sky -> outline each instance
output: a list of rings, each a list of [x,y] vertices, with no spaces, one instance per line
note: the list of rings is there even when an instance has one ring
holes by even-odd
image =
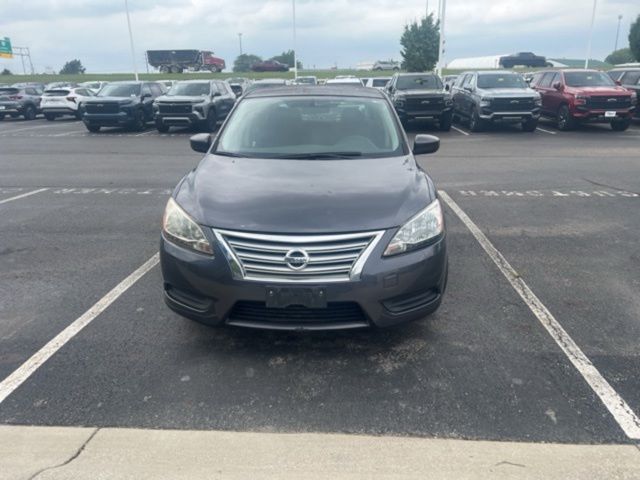
[[[213,51],[231,66],[239,51],[238,33],[242,32],[243,51],[267,58],[292,48],[292,0],[129,0],[137,64],[140,71],[145,71],[144,51],[148,49],[170,49],[189,48]],[[89,73],[129,72],[133,69],[123,0],[0,0],[0,37],[10,37],[13,45],[29,47],[36,73],[48,68],[58,71],[67,60],[79,58]],[[585,58],[593,0],[448,0],[445,27],[447,43],[445,61],[460,57],[481,56],[529,51],[552,58]],[[405,24],[437,9],[436,0],[297,0],[297,54],[306,67],[325,68],[336,65],[340,68],[348,68],[362,62],[383,59],[400,59],[400,38]],[[640,0],[598,0],[591,58],[602,59],[614,49],[618,15],[622,15],[619,46],[626,46],[630,23],[640,14]],[[10,60],[0,59],[0,69],[7,68],[17,73],[22,71],[20,58]]]

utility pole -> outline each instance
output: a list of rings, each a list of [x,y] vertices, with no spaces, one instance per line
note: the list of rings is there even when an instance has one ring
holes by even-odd
[[[593,28],[595,19],[597,0],[594,0],[590,27],[589,32],[587,48],[587,55],[585,61],[584,70],[588,69],[589,61],[591,54],[592,40]]]
[[[128,0],[125,0],[125,6],[128,28],[129,34],[132,59],[135,77],[135,81],[139,81],[139,77],[136,62],[136,58],[135,54],[133,37],[132,32],[129,12],[128,5]]]
[[[242,33],[238,33],[239,41],[240,56],[241,55],[243,55],[242,40]]]
[[[617,31],[616,32],[615,42],[614,51],[616,51],[618,46],[618,42],[619,34],[620,29],[621,21],[623,17],[622,15],[618,15]]]
[[[294,80],[297,79],[297,64],[296,41],[296,0],[292,0],[293,27],[293,50],[294,56],[293,54],[294,68]]]

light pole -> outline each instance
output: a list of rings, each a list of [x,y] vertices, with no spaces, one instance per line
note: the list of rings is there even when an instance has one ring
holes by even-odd
[[[240,55],[243,55],[242,42],[242,33],[238,33],[239,41]]]
[[[616,32],[615,42],[614,51],[616,51],[617,50],[619,34],[620,29],[621,21],[623,17],[622,15],[618,15],[617,31]]]
[[[293,26],[293,50],[294,72],[294,80],[297,79],[297,64],[296,41],[296,1],[292,0],[292,4]]]
[[[129,34],[132,59],[135,77],[135,80],[138,81],[139,79],[138,72],[136,64],[136,58],[135,54],[133,37],[132,32],[129,12],[128,5],[128,0],[125,0],[125,6],[128,28]]]
[[[439,15],[438,13],[439,21],[439,46],[438,63],[437,72],[441,77],[444,66],[445,35],[445,24],[446,4],[446,0],[440,0],[439,5]]]
[[[587,48],[587,55],[585,61],[584,70],[588,69],[589,61],[591,54],[592,40],[593,28],[595,19],[597,0],[594,0],[590,27],[589,32]]]

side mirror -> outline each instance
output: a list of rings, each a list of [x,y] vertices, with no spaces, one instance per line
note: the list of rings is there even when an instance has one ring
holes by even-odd
[[[564,90],[564,87],[562,83],[560,82],[556,82],[553,84],[553,88],[560,92]]]
[[[190,137],[190,145],[192,149],[197,152],[203,153],[207,153],[210,147],[212,142],[212,138],[210,134],[206,133],[200,133]]]
[[[465,85],[464,90],[468,92],[473,92],[473,88],[470,86],[466,86]]]
[[[450,91],[450,86],[451,85],[447,84],[445,86],[445,91],[448,91],[446,92]]]
[[[142,98],[142,100],[153,97],[151,93],[146,93],[144,94],[143,94],[141,98]]]
[[[223,95],[219,92],[217,91],[212,94],[212,98],[217,97]]]
[[[622,82],[619,80],[615,80],[615,84],[619,86],[622,86]]]
[[[531,83],[533,79],[530,76],[529,78],[525,78],[525,82],[528,84],[532,84]]]
[[[435,136],[423,134],[418,134],[415,138],[413,146],[413,155],[431,154],[439,150],[440,143],[440,139]]]

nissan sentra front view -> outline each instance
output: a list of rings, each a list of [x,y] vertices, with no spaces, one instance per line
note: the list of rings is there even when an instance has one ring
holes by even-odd
[[[160,250],[166,304],[179,314],[210,325],[229,325],[270,329],[315,330],[389,326],[425,317],[439,307],[446,287],[448,267],[443,210],[433,181],[417,164],[413,155],[436,152],[440,142],[435,136],[417,135],[412,149],[388,98],[376,89],[305,87],[298,86],[259,90],[242,97],[214,140],[209,133],[196,135],[190,140],[193,149],[207,154],[200,164],[180,181],[165,209]]]

